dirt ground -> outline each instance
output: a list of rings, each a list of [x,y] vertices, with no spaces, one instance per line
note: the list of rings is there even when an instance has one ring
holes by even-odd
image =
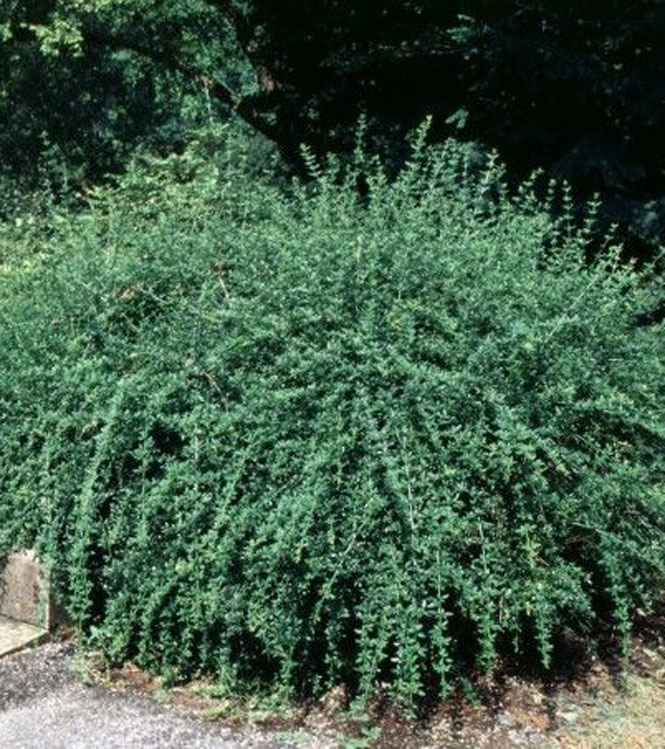
[[[407,721],[385,700],[378,699],[362,714],[349,712],[344,688],[333,690],[319,703],[287,707],[252,698],[230,699],[217,693],[213,684],[202,682],[167,689],[159,680],[130,664],[120,669],[106,670],[93,656],[79,657],[73,642],[53,643],[0,660],[0,746],[16,749],[191,749],[256,749],[299,747],[306,749],[431,749],[537,747],[556,749],[662,749],[665,745],[665,615],[645,620],[636,636],[631,657],[626,662],[610,656],[585,659],[573,652],[563,657],[560,670],[547,682],[521,674],[505,675],[498,681],[480,688],[473,699],[457,697],[433,710],[424,722]]]

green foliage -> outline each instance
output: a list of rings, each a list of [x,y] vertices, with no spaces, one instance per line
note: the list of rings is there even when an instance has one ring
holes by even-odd
[[[358,115],[366,111],[376,142],[395,163],[401,163],[403,134],[429,114],[434,116],[437,138],[460,137],[499,149],[517,183],[538,166],[573,183],[583,197],[602,191],[607,221],[620,221],[634,239],[633,254],[646,242],[657,245],[665,230],[665,163],[660,143],[665,122],[662,72],[664,64],[665,4],[651,0],[589,0],[581,4],[549,0],[498,2],[494,0],[363,0],[306,0],[286,6],[282,0],[162,0],[0,0],[0,161],[18,171],[31,173],[40,156],[46,176],[78,186],[123,168],[136,147],[182,149],[189,130],[211,117],[225,119],[233,111],[277,143],[291,161],[304,141],[322,152],[351,149]]]
[[[0,0],[0,122],[0,173],[20,182],[25,191],[45,184],[62,196],[100,182],[109,174],[124,170],[135,151],[148,149],[160,153],[181,151],[195,128],[228,115],[228,110],[211,97],[205,78],[219,74],[241,91],[249,85],[248,68],[226,23],[203,2],[159,4],[124,0],[44,0]],[[160,61],[158,51],[166,58],[187,60],[180,65]]]
[[[286,9],[280,0],[258,0],[248,3],[247,19],[253,31],[250,60],[268,66],[280,87],[266,96],[266,104],[286,134],[324,150],[339,150],[352,144],[354,124],[360,110],[369,113],[373,131],[393,158],[403,133],[427,114],[434,115],[437,138],[461,137],[498,148],[517,182],[539,166],[558,178],[570,180],[583,196],[600,190],[605,198],[603,211],[611,221],[620,221],[633,237],[658,244],[665,233],[665,208],[661,135],[665,121],[665,100],[662,95],[663,44],[665,36],[665,5],[653,0],[590,0],[578,4],[556,0],[453,0],[371,0],[360,4],[342,0],[309,0]]]
[[[528,185],[510,200],[494,160],[475,167],[466,148],[452,143],[426,151],[419,132],[408,164],[393,183],[360,148],[346,169],[303,154],[314,181],[278,189],[251,160],[252,147],[233,139],[216,159],[191,154],[133,168],[118,186],[98,192],[87,211],[69,221],[51,220],[47,251],[27,262],[16,260],[0,278],[0,551],[33,541],[52,562],[54,579],[75,622],[114,662],[129,658],[175,678],[212,671],[226,689],[261,680],[289,692],[318,693],[345,681],[362,697],[387,680],[400,700],[411,706],[432,690],[446,694],[458,678],[493,669],[499,657],[537,652],[544,667],[550,663],[553,640],[564,628],[583,635],[609,620],[625,636],[634,606],[648,607],[660,594],[665,576],[665,330],[647,321],[663,292],[645,273],[621,265],[611,243],[591,266],[584,259],[591,226],[577,232],[569,221],[553,222]]]

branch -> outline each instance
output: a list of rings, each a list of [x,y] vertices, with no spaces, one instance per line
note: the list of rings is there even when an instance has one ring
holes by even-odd
[[[137,40],[106,35],[98,31],[86,30],[83,34],[84,42],[92,46],[105,47],[112,51],[125,50],[132,52],[161,65],[168,69],[179,73],[188,79],[203,84],[212,96],[238,114],[246,123],[269,139],[280,145],[283,140],[280,130],[263,118],[250,99],[244,99],[240,97],[220,81],[212,78],[199,68],[171,51],[144,44]],[[12,41],[22,43],[31,43],[37,41],[34,32],[25,25],[13,30]]]
[[[281,139],[279,130],[260,116],[259,112],[251,104],[250,100],[241,98],[220,81],[212,78],[199,68],[188,61],[169,51],[161,50],[134,40],[113,38],[94,32],[84,34],[84,39],[93,45],[104,46],[114,50],[124,49],[135,53],[174,71],[178,72],[188,79],[199,82],[205,85],[210,94],[237,113],[247,124],[274,142],[279,143]]]

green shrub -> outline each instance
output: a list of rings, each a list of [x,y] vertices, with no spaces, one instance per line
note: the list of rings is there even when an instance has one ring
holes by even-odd
[[[113,660],[129,659],[182,678],[206,670],[231,688],[256,679],[300,693],[317,693],[343,680],[366,696],[383,680],[409,705],[434,688],[445,694],[461,674],[493,668],[499,657],[537,652],[546,667],[558,632],[588,633],[606,620],[627,636],[634,607],[648,607],[660,594],[665,576],[665,330],[648,316],[663,297],[655,280],[622,265],[612,245],[590,265],[584,260],[588,232],[551,219],[526,186],[515,200],[505,195],[497,166],[473,167],[460,145],[426,152],[418,140],[409,166],[391,183],[378,165],[322,166],[305,153],[314,182],[280,190],[258,174],[249,180],[235,149],[193,171],[190,184],[173,179],[164,161],[162,190],[136,169],[76,219],[54,224],[47,253],[0,277],[0,443],[0,550],[33,541],[52,562],[54,578],[76,623]],[[361,167],[367,196],[357,197]]]

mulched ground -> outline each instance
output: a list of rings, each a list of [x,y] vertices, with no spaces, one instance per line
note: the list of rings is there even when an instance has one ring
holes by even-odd
[[[523,670],[502,672],[492,681],[477,679],[473,698],[463,694],[432,708],[421,722],[408,721],[386,698],[377,697],[362,716],[348,711],[348,696],[341,685],[316,703],[276,707],[254,697],[230,699],[217,694],[213,683],[203,681],[166,689],[158,679],[129,664],[120,669],[107,669],[95,656],[78,657],[73,642],[55,643],[0,660],[0,745],[29,749],[110,749],[133,746],[143,749],[216,749],[298,747],[313,749],[431,749],[535,747],[645,749],[665,746],[665,608],[654,616],[639,615],[631,658],[621,660],[609,632],[595,657],[585,651],[581,642],[569,639],[556,653],[557,668],[546,678]]]

